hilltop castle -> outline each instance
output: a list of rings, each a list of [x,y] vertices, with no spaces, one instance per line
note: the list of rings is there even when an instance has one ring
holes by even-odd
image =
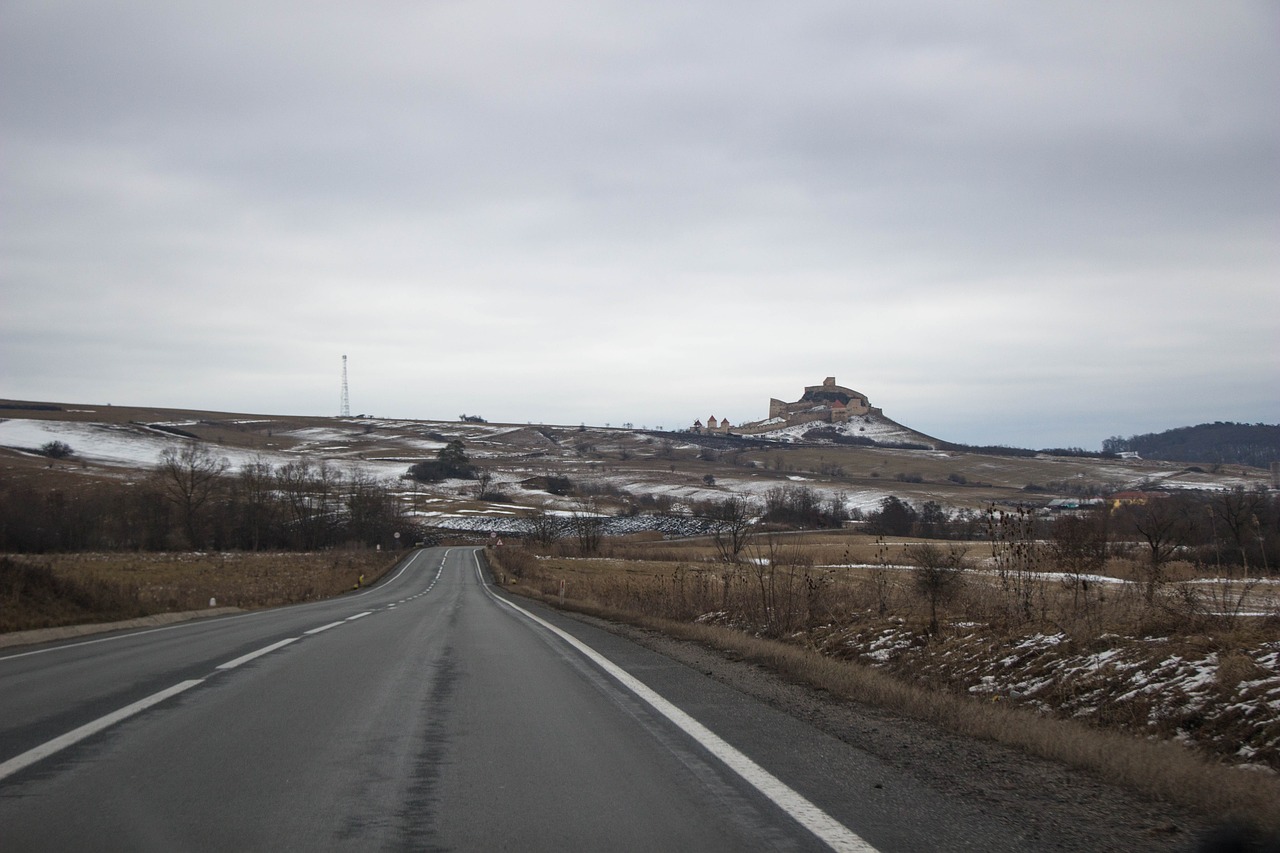
[[[790,404],[775,398],[769,402],[769,416],[767,420],[747,423],[732,428],[727,420],[718,421],[713,415],[705,425],[697,420],[689,430],[696,433],[743,434],[765,432],[803,423],[818,422],[835,424],[848,422],[852,417],[882,414],[882,410],[871,406],[866,396],[849,388],[837,385],[834,377],[827,377],[821,385],[807,386],[801,399]]]
[[[834,377],[827,377],[821,385],[806,386],[804,395],[795,403],[786,403],[775,398],[770,400],[769,420],[782,419],[789,425],[813,421],[832,423],[848,422],[849,417],[874,413],[879,414],[880,410],[870,406],[868,398],[859,392],[837,385]]]

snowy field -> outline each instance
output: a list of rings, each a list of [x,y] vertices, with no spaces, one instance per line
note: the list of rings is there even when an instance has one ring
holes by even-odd
[[[71,446],[74,456],[57,464],[63,470],[124,474],[153,467],[165,449],[186,446],[190,440],[156,427],[200,433],[212,455],[226,459],[232,471],[257,460],[278,467],[304,458],[379,479],[406,495],[426,491],[444,499],[433,520],[474,527],[511,525],[512,510],[500,504],[478,504],[473,480],[417,485],[401,479],[413,462],[433,458],[451,440],[463,441],[467,455],[492,475],[494,486],[521,503],[554,512],[574,509],[575,500],[527,487],[526,481],[554,473],[602,495],[665,505],[686,513],[694,504],[738,495],[762,503],[769,490],[788,487],[811,489],[826,504],[838,500],[849,513],[874,511],[891,494],[918,507],[931,499],[946,507],[980,508],[994,500],[1019,501],[1028,498],[1021,488],[1031,480],[1096,482],[1116,491],[1156,482],[1182,488],[1251,488],[1266,478],[1262,471],[1249,474],[1232,465],[1210,474],[1181,465],[1093,459],[1027,459],[942,451],[804,444],[801,437],[812,429],[833,430],[833,426],[814,422],[769,433],[777,449],[756,439],[737,448],[721,436],[711,448],[699,443],[700,437],[683,433],[656,434],[615,428],[416,421],[363,418],[301,418],[202,414],[204,421],[181,413],[85,409],[0,420],[0,446],[37,459],[41,446],[56,440]],[[835,431],[884,441],[918,441],[920,436],[896,424],[876,418],[856,418]],[[824,455],[842,471],[834,474],[815,471]],[[969,488],[947,481],[952,472],[964,472]],[[900,475],[923,470],[926,477],[905,482]],[[117,422],[74,420],[96,414]]]
[[[74,459],[109,467],[138,470],[156,466],[166,448],[179,449],[189,444],[189,440],[140,425],[111,424],[65,421],[10,419],[0,422],[0,446],[37,455],[42,445],[59,440],[72,448]],[[259,461],[278,466],[297,461],[310,453],[303,451],[254,450],[216,445],[209,448],[214,458],[225,458],[233,469]],[[405,464],[356,459],[326,458],[327,462],[348,471],[361,471],[378,478],[399,477],[406,469]],[[182,426],[175,422],[164,426]]]

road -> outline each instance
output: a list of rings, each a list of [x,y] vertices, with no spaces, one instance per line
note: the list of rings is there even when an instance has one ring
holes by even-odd
[[[1037,850],[989,815],[886,767],[870,755],[683,665],[607,632],[521,600],[509,600],[486,583],[474,548],[419,550],[377,586],[336,600],[13,651],[0,656],[0,849],[6,850],[516,850]]]

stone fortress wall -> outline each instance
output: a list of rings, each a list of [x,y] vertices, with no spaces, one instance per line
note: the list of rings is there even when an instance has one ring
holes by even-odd
[[[857,416],[882,415],[882,409],[871,406],[867,396],[848,388],[837,385],[834,377],[827,377],[821,385],[807,386],[801,399],[791,404],[775,398],[769,401],[769,419],[732,426],[726,421],[719,421],[712,416],[705,424],[696,420],[690,431],[699,433],[738,434],[762,433],[804,423],[844,423]]]

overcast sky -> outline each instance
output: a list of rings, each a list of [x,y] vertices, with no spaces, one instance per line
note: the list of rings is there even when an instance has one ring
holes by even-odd
[[[343,353],[349,356],[351,412],[390,417],[682,427],[697,418],[764,419],[770,397],[793,399],[831,375],[910,427],[957,442],[1098,448],[1104,438],[1217,420],[1280,423],[1280,4],[1265,2],[918,3],[398,0],[371,2],[0,2],[0,397],[289,414],[338,414]]]

